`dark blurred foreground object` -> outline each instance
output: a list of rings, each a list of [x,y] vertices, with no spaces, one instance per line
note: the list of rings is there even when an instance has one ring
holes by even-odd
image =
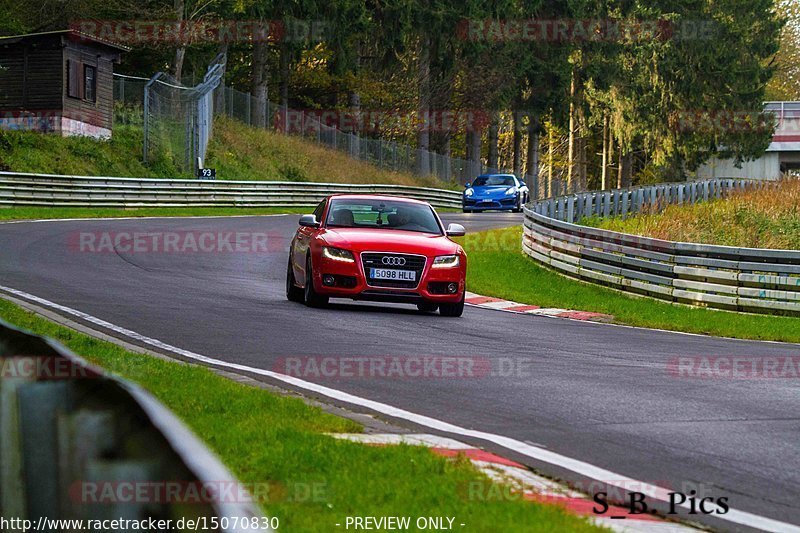
[[[207,524],[220,523],[220,531],[245,531],[251,520],[257,520],[261,531],[267,530],[260,512],[245,489],[204,445],[175,415],[139,386],[110,375],[84,361],[52,340],[27,333],[0,321],[0,517],[32,520],[35,524],[40,519],[106,519],[155,520],[205,519]]]

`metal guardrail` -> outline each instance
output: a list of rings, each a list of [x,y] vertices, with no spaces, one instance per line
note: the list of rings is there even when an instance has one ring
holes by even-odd
[[[669,204],[693,203],[726,196],[734,191],[769,186],[762,181],[728,180],[710,180],[698,182],[659,185],[621,190],[583,193],[540,201],[525,207],[523,251],[536,260],[564,274],[622,290],[671,301],[738,311],[767,313],[800,314],[800,251],[732,247],[660,240],[578,225],[578,221],[587,216],[624,216],[642,211],[659,211]]]
[[[386,184],[350,184],[302,182],[145,179],[114,177],[98,177],[0,172],[0,206],[24,206],[165,207],[274,207],[313,206],[326,196],[335,193],[385,194],[409,197],[426,201],[437,207],[461,207],[461,191]]]
[[[219,531],[248,532],[249,520],[258,520],[260,530],[264,530],[263,517],[246,490],[182,422],[158,401],[135,384],[106,374],[50,339],[30,334],[0,321],[0,502],[0,515],[5,519],[29,520],[41,530],[60,530],[44,520],[126,520],[171,519],[173,525],[183,517],[219,524]],[[235,487],[236,499],[213,495],[227,482]],[[191,487],[200,489],[201,498],[190,499]],[[186,498],[168,496],[185,493]]]

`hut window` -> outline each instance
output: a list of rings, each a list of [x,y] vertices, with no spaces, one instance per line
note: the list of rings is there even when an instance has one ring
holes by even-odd
[[[84,65],[84,99],[88,101],[95,102],[96,100],[96,69],[94,66]]]

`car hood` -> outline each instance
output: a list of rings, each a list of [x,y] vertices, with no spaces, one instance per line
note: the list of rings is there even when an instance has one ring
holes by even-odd
[[[477,187],[472,187],[474,196],[495,197],[501,197],[505,196],[505,191],[511,186],[481,186]]]
[[[460,246],[445,236],[411,231],[349,228],[331,228],[326,230],[322,237],[328,245],[348,249],[355,252],[370,251],[379,251],[403,253],[413,253],[430,256],[455,254],[459,252]]]

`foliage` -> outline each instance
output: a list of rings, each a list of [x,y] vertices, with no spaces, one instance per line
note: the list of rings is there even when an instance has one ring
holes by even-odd
[[[771,125],[746,128],[726,127],[724,117],[759,113],[764,98],[800,98],[800,5],[794,0],[541,0],[399,0],[391,2],[347,0],[145,0],[46,0],[22,3],[0,0],[0,11],[10,14],[0,24],[0,35],[63,28],[71,21],[84,18],[162,20],[179,17],[189,21],[246,20],[323,25],[324,35],[271,41],[265,46],[244,39],[229,43],[225,84],[263,95],[265,75],[268,97],[302,109],[370,110],[385,114],[435,110],[501,112],[501,142],[512,147],[500,152],[503,164],[525,158],[509,110],[523,113],[522,126],[539,123],[550,125],[531,129],[537,135],[549,127],[562,131],[572,122],[589,175],[600,174],[600,152],[606,149],[602,126],[609,123],[612,143],[646,180],[678,179],[712,157],[732,158],[739,162],[760,156],[772,136]],[[197,80],[223,43],[204,42],[174,43],[142,43],[124,57],[118,71],[147,76],[170,67],[175,48],[188,44],[183,72]],[[417,124],[411,121],[400,125],[382,124],[368,134],[426,146],[459,157],[470,156],[465,128],[420,135]],[[577,22],[596,21],[623,28],[621,35],[574,34],[563,40],[541,35],[529,39],[507,31],[511,25],[550,21],[570,27]],[[476,157],[487,157],[487,124],[477,129],[484,143]],[[464,28],[483,27],[477,38]]]

